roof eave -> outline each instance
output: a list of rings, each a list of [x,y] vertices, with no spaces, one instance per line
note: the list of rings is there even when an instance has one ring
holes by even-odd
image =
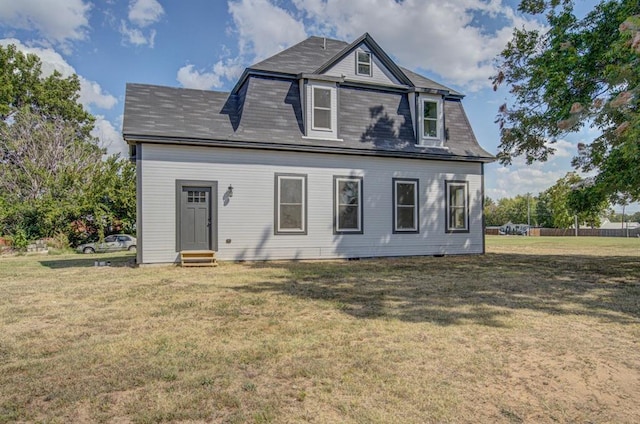
[[[268,143],[227,138],[208,139],[196,138],[172,137],[152,135],[128,134],[123,133],[123,137],[130,146],[140,143],[185,145],[213,147],[234,148],[299,152],[337,154],[363,156],[371,156],[397,158],[441,160],[448,161],[489,163],[496,161],[494,156],[464,156],[451,154],[423,153],[383,150],[355,149],[351,148],[277,143]]]

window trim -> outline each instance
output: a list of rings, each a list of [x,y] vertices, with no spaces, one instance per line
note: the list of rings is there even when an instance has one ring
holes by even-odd
[[[446,233],[470,233],[470,218],[469,213],[470,205],[469,182],[465,180],[447,180],[445,183],[445,221],[446,225],[445,227]],[[451,213],[452,206],[450,203],[450,196],[452,187],[463,187],[464,191],[464,196],[465,228],[452,228]]]
[[[424,95],[420,96],[419,112],[419,135],[418,146],[437,147],[442,147],[444,138],[444,122],[443,99],[437,96]],[[425,122],[424,114],[425,108],[425,103],[436,103],[437,111],[436,120],[436,136],[434,137],[425,134],[424,126]]]
[[[355,71],[356,75],[361,76],[367,76],[371,77],[372,75],[373,68],[372,63],[372,53],[364,50],[356,50],[355,59]],[[359,68],[361,64],[366,65],[370,68],[368,73],[361,73]],[[359,53],[365,53],[368,57],[368,62],[364,62],[360,61]]]
[[[333,194],[334,204],[333,210],[334,226],[333,224],[334,234],[364,234],[363,215],[363,176],[337,176],[333,175]],[[343,229],[339,228],[339,194],[338,187],[341,181],[358,181],[358,229]]]
[[[318,131],[322,131],[333,132],[333,122],[332,93],[333,90],[329,87],[317,86],[315,85],[311,87],[312,97],[311,101],[312,111],[311,115],[312,125],[312,130]],[[316,126],[315,110],[325,110],[329,112],[329,127],[320,127]],[[324,90],[329,92],[329,107],[316,106],[315,102],[316,90]]]
[[[307,192],[307,174],[275,173],[274,178],[274,235],[307,235]],[[280,181],[283,179],[296,179],[302,181],[302,229],[280,229],[280,209],[281,205],[280,200]]]
[[[411,178],[393,178],[393,187],[392,191],[393,195],[393,234],[415,234],[419,233],[419,221],[420,223],[419,214],[419,179]],[[414,191],[414,228],[408,229],[401,229],[397,228],[397,217],[398,213],[397,194],[397,185],[400,183],[408,183],[413,184],[415,188]]]

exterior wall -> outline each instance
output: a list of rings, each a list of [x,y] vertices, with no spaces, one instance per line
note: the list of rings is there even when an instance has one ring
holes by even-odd
[[[482,253],[484,238],[482,224],[482,163],[385,158],[221,148],[143,144],[140,149],[143,166],[139,166],[141,203],[139,214],[143,251],[140,258],[141,263],[175,262],[179,256],[176,250],[176,214],[175,195],[176,179],[218,181],[218,258],[225,260],[254,260],[332,258],[419,255]],[[308,194],[307,235],[274,235],[274,173],[307,174]],[[363,234],[333,234],[333,175],[363,177]],[[393,234],[392,178],[414,178],[419,180],[419,234]],[[469,233],[445,233],[445,180],[464,180],[469,182]],[[233,185],[233,197],[225,197],[226,187]]]
[[[343,77],[349,81],[356,81],[370,83],[392,85],[400,85],[400,83],[393,75],[375,55],[371,52],[372,60],[372,76],[356,75],[356,52],[360,50],[370,52],[368,49],[363,49],[357,48],[333,66],[323,73],[324,75],[338,77]]]

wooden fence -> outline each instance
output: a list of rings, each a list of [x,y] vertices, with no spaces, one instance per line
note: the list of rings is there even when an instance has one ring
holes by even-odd
[[[628,229],[600,229],[580,228],[578,231],[578,236],[605,237],[640,237],[640,228]],[[575,229],[538,228],[531,228],[529,231],[529,236],[575,236]],[[485,228],[485,235],[498,235],[500,231],[496,228]]]

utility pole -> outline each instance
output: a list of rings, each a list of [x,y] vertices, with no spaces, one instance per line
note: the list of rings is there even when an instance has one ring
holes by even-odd
[[[527,231],[527,235],[531,234],[530,233],[530,226],[531,228],[530,221],[530,193],[527,193],[527,224],[528,228]]]

